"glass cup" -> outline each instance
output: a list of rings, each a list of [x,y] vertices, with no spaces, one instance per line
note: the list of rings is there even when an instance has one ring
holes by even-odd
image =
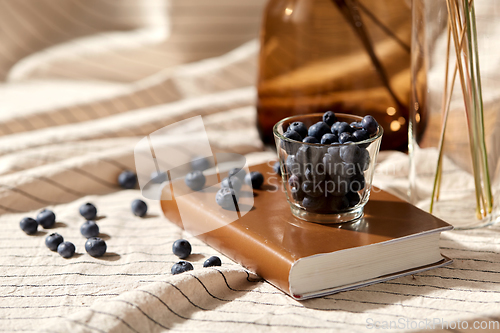
[[[358,142],[326,144],[303,143],[286,138],[283,134],[292,122],[302,122],[308,127],[322,120],[322,113],[288,117],[278,122],[273,129],[281,170],[285,192],[293,215],[298,218],[306,221],[329,224],[349,222],[361,218],[363,214],[363,209],[369,198],[375,164],[383,133],[383,129],[379,126],[377,133],[369,139]],[[337,120],[349,123],[362,121],[362,117],[351,115],[336,113]]]

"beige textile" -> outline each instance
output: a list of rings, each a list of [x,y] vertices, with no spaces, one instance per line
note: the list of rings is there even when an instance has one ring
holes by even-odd
[[[273,158],[274,154],[264,149],[255,128],[255,82],[258,22],[264,1],[250,0],[0,0],[0,95],[0,331],[93,332],[150,332],[171,331],[204,332],[307,331],[350,332],[373,331],[366,324],[387,323],[402,325],[392,331],[423,328],[422,321],[445,320],[451,326],[458,320],[481,320],[500,321],[500,227],[496,226],[475,231],[447,232],[441,238],[442,253],[456,260],[451,266],[351,291],[298,303],[224,256],[220,268],[202,268],[204,260],[217,252],[185,233],[162,217],[158,202],[147,200],[150,215],[142,219],[130,214],[130,201],[141,196],[139,190],[121,190],[117,185],[117,176],[123,169],[134,169],[133,146],[145,135],[186,117],[202,114],[212,145],[218,149],[245,154],[255,163]],[[407,185],[408,159],[403,153],[381,153],[375,184],[404,197]],[[109,250],[103,258],[92,258],[84,250],[84,239],[78,230],[83,221],[77,209],[84,202],[93,202],[98,208],[100,230]],[[56,227],[27,237],[19,228],[20,218],[34,215],[46,206],[57,214]],[[178,260],[171,252],[172,241],[186,236],[193,245],[193,253],[189,258],[195,270],[172,277],[170,267]],[[44,246],[45,236],[54,231],[75,244],[78,252],[73,258],[64,259]]]

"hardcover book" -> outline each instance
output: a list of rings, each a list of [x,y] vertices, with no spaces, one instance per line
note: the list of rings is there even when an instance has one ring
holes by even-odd
[[[279,178],[273,173],[273,169],[267,163],[251,167],[249,171],[259,171],[267,178],[261,189],[252,190],[248,185],[244,185],[238,203],[242,207],[248,203],[247,213],[235,215],[238,211],[224,209],[216,205],[203,204],[209,200],[216,201],[214,188],[206,188],[193,195],[174,196],[170,191],[174,186],[165,186],[161,203],[164,214],[170,221],[191,232],[207,244],[266,280],[295,299],[302,300],[347,290],[435,268],[451,263],[451,259],[440,255],[439,242],[440,232],[453,229],[451,225],[380,189],[373,188],[362,218],[350,223],[327,225],[306,222],[293,217]],[[189,193],[182,179],[173,180],[178,193]],[[207,182],[217,184],[218,174],[207,175]],[[227,175],[220,173],[220,180]]]

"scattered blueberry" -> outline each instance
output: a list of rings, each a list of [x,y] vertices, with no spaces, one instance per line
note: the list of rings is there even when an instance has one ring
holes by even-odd
[[[236,208],[236,204],[234,203],[238,201],[238,195],[236,191],[232,189],[227,187],[222,187],[217,193],[215,198],[218,205],[222,207],[223,208],[233,210]]]
[[[228,173],[228,177],[231,177],[236,176],[242,183],[244,180],[244,178],[246,174],[246,172],[244,169],[236,168],[231,168]]]
[[[338,142],[338,138],[336,134],[328,133],[321,138],[321,144],[330,144]]]
[[[80,228],[80,231],[83,236],[87,238],[95,237],[99,235],[99,228],[95,221],[89,220],[82,224]]]
[[[203,171],[209,168],[210,167],[210,163],[208,159],[204,157],[199,156],[192,159],[190,163],[192,171]]]
[[[280,162],[278,161],[273,165],[273,169],[276,174],[281,177],[281,171]]]
[[[57,252],[64,258],[69,258],[73,256],[75,252],[76,249],[73,243],[67,241],[60,243],[57,247]]]
[[[197,170],[191,172],[187,174],[185,178],[185,182],[188,187],[194,191],[198,191],[202,189],[205,184],[206,180],[205,176],[203,175],[202,171]]]
[[[106,253],[107,247],[105,241],[98,237],[91,237],[86,241],[85,245],[85,249],[90,256],[94,257],[100,257]]]
[[[118,182],[121,187],[125,189],[134,189],[137,183],[137,177],[135,173],[129,170],[124,170],[118,177]]]
[[[26,234],[31,235],[35,234],[37,231],[38,226],[38,222],[35,219],[28,217],[24,218],[20,221],[20,227]]]
[[[55,223],[55,219],[56,219],[55,215],[52,211],[45,209],[38,214],[36,219],[39,225],[43,227],[45,229],[52,227]]]
[[[296,132],[303,138],[307,136],[308,130],[306,126],[301,122],[293,122],[293,123],[289,125],[287,131],[290,130],[292,130]]]
[[[137,199],[131,202],[131,209],[134,215],[137,216],[142,217],[146,215],[148,209],[147,205],[143,200]]]
[[[378,128],[378,124],[376,120],[370,115],[366,115],[361,122],[363,128],[367,131],[369,135],[375,134],[377,132]]]
[[[81,206],[80,205],[79,211],[82,216],[87,220],[93,220],[96,218],[97,214],[97,210],[95,206],[91,203],[86,203]]]
[[[324,134],[331,133],[330,128],[325,122],[321,121],[315,124],[311,125],[308,130],[308,136],[312,136],[316,138],[317,140],[321,140]]]
[[[291,140],[300,141],[302,140],[302,136],[300,134],[293,130],[288,130],[282,135],[285,137]]]
[[[241,191],[242,184],[239,178],[235,177],[227,177],[222,180],[221,185],[222,188],[230,188],[234,189],[237,193]]]
[[[342,132],[339,136],[339,143],[344,144],[342,143],[352,142],[354,141],[353,138],[352,134],[348,132]]]
[[[334,112],[332,111],[326,111],[323,115],[323,122],[324,122],[329,126],[331,127],[337,120],[337,118]]]
[[[191,253],[192,249],[191,245],[188,240],[182,239],[178,239],[173,243],[172,247],[172,251],[175,255],[181,259],[184,259],[188,257]]]
[[[191,263],[184,261],[179,261],[173,265],[171,269],[171,273],[174,275],[182,273],[188,271],[193,270],[193,267]]]
[[[263,185],[264,181],[264,177],[261,173],[257,171],[252,171],[254,172],[251,172],[245,176],[245,183],[250,186],[252,186],[253,189],[258,189]]]
[[[153,171],[150,177],[152,182],[158,184],[160,184],[167,181],[167,175],[165,172],[161,172]]]
[[[320,143],[320,141],[314,137],[312,136],[309,136],[305,137],[302,141],[302,142],[307,143]]]
[[[45,242],[46,246],[51,250],[53,251],[57,251],[59,244],[60,244],[64,241],[63,237],[59,234],[57,233],[53,233],[46,237]]]
[[[221,266],[222,264],[222,263],[220,258],[216,256],[212,256],[206,260],[203,265],[203,267]]]

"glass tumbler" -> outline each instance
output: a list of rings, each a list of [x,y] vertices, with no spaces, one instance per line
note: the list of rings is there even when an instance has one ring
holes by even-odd
[[[307,221],[328,224],[348,222],[358,219],[363,216],[363,209],[369,198],[375,164],[380,146],[383,133],[383,129],[379,126],[377,133],[372,137],[366,140],[358,142],[323,144],[305,143],[289,139],[283,136],[290,123],[297,122],[302,122],[308,127],[322,120],[322,113],[288,117],[278,122],[273,129],[281,170],[285,192],[293,215],[298,218]],[[361,121],[363,117],[337,113],[337,119],[348,123]]]

